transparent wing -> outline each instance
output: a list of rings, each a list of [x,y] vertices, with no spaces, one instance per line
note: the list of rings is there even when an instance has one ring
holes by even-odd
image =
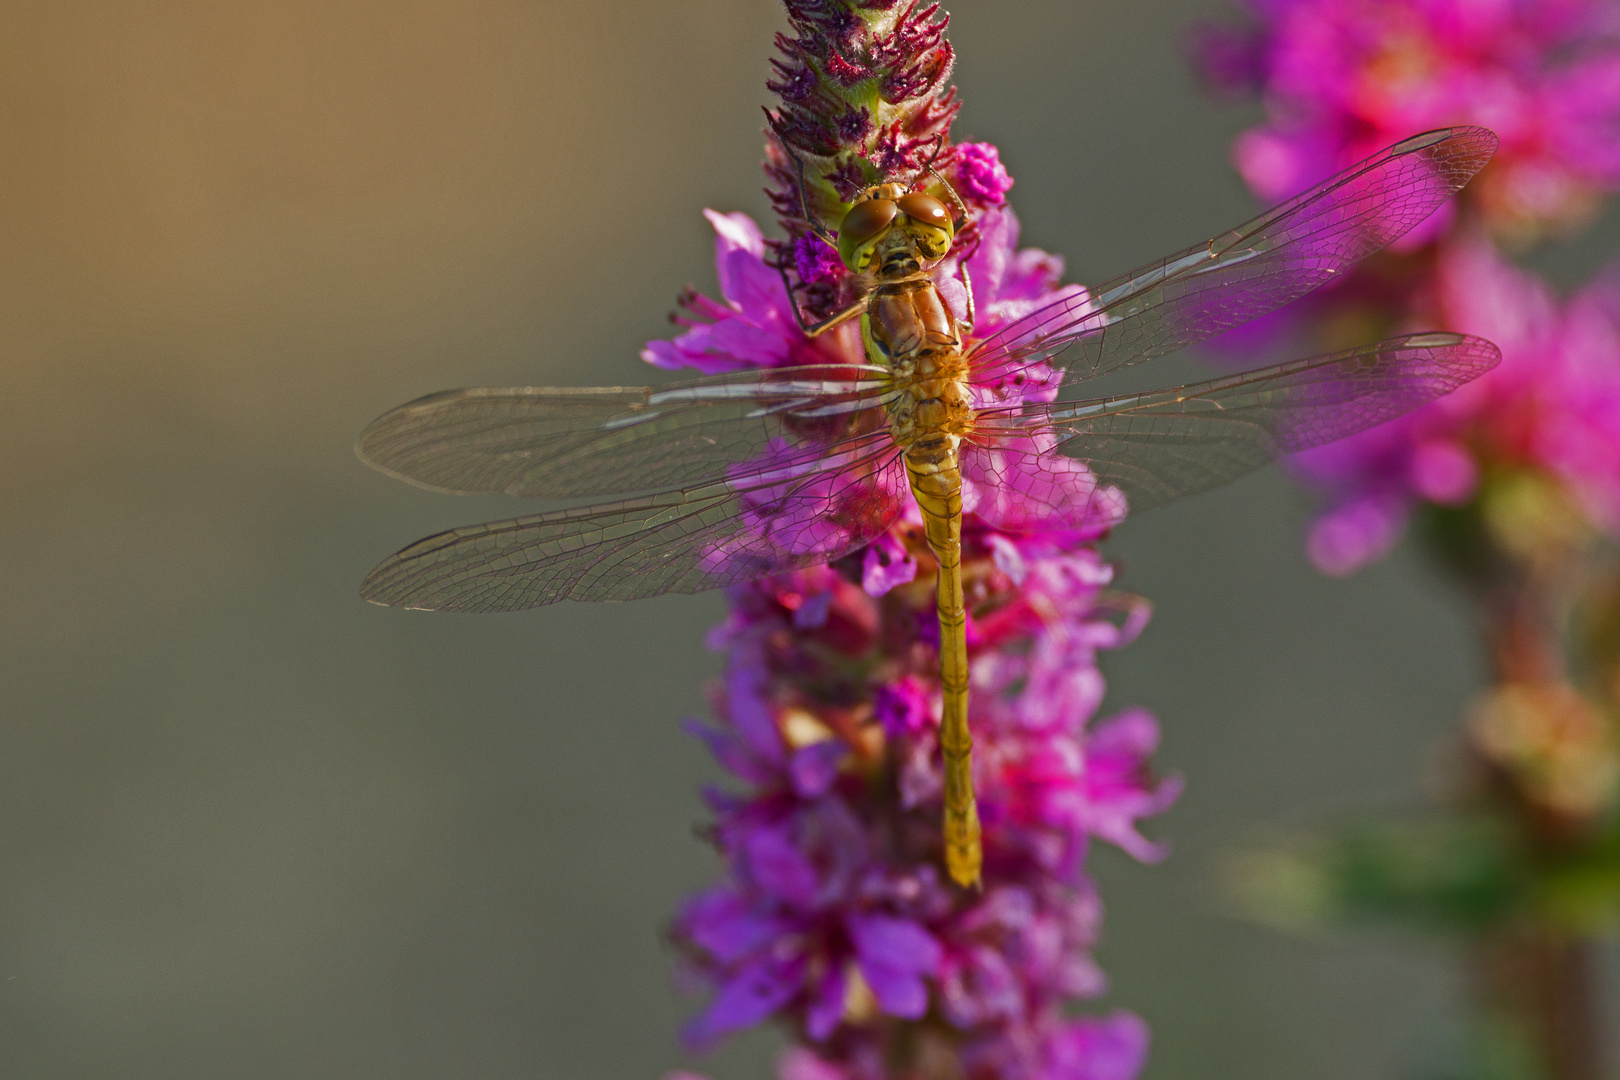
[[[759,471],[749,484],[718,483],[695,489],[460,528],[423,539],[385,560],[365,579],[360,594],[372,603],[421,609],[484,612],[522,610],[562,600],[630,600],[669,592],[692,593],[824,563],[871,541],[898,517],[906,487],[899,449],[885,430],[852,442],[836,455],[808,465],[777,457],[775,468]]]
[[[969,362],[974,382],[994,382],[1023,367],[1044,362],[1064,370],[1063,382],[1075,383],[1202,341],[1278,308],[1323,285],[1423,221],[1485,165],[1497,145],[1496,135],[1481,127],[1453,127],[1415,136],[1387,149],[1218,238],[1164,258],[1099,286],[1090,296],[1061,299],[1006,326],[974,345]]]
[[[479,388],[432,394],[385,413],[364,430],[355,449],[363,461],[384,472],[428,488],[455,493],[496,492],[529,497],[558,498],[658,490],[746,478],[746,468],[772,448],[771,466],[781,468],[784,451],[807,463],[836,451],[843,443],[884,425],[882,405],[896,390],[884,367],[828,365],[742,372],[652,388]]]
[[[974,438],[975,469],[1029,491],[1034,513],[1061,516],[1078,523],[1140,512],[1229,481],[1277,457],[1332,441],[1380,424],[1442,396],[1495,366],[1501,355],[1490,341],[1458,334],[1432,333],[1405,336],[1351,350],[1174,389],[1086,402],[1062,402],[981,413]],[[1077,462],[1085,465],[1085,475],[1075,473]]]

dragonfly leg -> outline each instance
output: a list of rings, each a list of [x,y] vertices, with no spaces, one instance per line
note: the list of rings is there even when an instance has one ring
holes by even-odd
[[[973,291],[967,264],[968,260],[977,249],[977,240],[971,249],[958,260],[959,277],[964,287],[966,295],[966,319],[960,321],[961,330],[965,334],[972,330],[976,320]]]
[[[863,313],[867,306],[867,299],[864,297],[839,312],[817,323],[807,323],[797,304],[784,262],[777,265],[790,306],[802,333],[809,338],[813,338],[846,321]]]
[[[801,204],[801,212],[812,233],[836,250],[837,243],[833,236],[819,222],[809,210],[806,193],[805,167],[803,162],[787,143],[785,139],[778,139],[779,144],[795,163],[798,175],[798,191]]]
[[[943,186],[950,200],[957,211],[957,217],[953,224],[953,229],[958,232],[967,222],[968,212],[963,202],[955,191],[953,186],[933,168],[931,159],[926,169],[936,181]]]
[[[961,322],[964,332],[971,331],[976,320],[971,282],[966,263],[978,249],[979,242],[976,237],[971,248],[960,256],[958,261],[959,277],[966,291],[967,318]],[[959,232],[967,222],[968,212],[965,205],[949,182],[934,169],[931,158],[926,170],[944,189],[958,214],[953,224],[953,229]]]

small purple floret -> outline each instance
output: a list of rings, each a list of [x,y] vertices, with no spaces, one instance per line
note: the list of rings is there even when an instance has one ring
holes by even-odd
[[[1000,161],[997,148],[990,143],[968,143],[957,146],[957,170],[961,187],[959,193],[969,202],[985,207],[999,207],[1004,205],[1006,193],[1013,185],[1012,179]]]

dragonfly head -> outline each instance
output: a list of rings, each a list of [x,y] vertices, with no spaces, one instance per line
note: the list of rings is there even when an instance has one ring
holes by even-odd
[[[925,192],[908,192],[900,184],[885,184],[869,188],[861,194],[841,222],[838,231],[839,254],[846,267],[853,273],[866,273],[876,266],[885,268],[913,263],[912,269],[920,269],[923,263],[938,260],[950,251],[954,237],[954,227],[951,215],[942,201]]]

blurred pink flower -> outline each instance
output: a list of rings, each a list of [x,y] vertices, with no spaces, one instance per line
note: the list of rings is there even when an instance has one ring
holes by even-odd
[[[1386,552],[1398,540],[1411,509],[1421,502],[1458,506],[1472,497],[1482,476],[1514,469],[1536,469],[1561,483],[1594,524],[1620,536],[1620,277],[1610,271],[1561,305],[1546,283],[1509,263],[1482,237],[1467,233],[1441,247],[1425,325],[1481,335],[1498,343],[1503,360],[1495,370],[1422,410],[1359,435],[1298,455],[1301,474],[1329,495],[1331,506],[1310,529],[1307,550],[1317,567],[1331,574],[1349,573]]]

